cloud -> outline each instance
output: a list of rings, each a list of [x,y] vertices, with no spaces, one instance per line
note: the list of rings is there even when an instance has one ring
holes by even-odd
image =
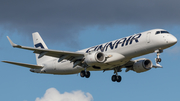
[[[75,91],[69,92],[71,93],[66,92],[62,94],[54,88],[49,88],[46,92],[42,98],[36,98],[36,100],[34,101],[93,101],[93,98],[91,94],[90,93],[86,93],[86,94],[83,92],[79,90],[80,91]]]
[[[18,32],[30,36],[32,32],[38,31],[46,40],[53,42],[56,40],[60,43],[66,43],[72,46],[77,46],[78,44],[76,40],[79,35],[79,31],[83,30],[88,27],[95,26],[108,26],[120,24],[121,25],[130,25],[128,24],[143,26],[153,26],[154,28],[159,27],[176,25],[180,25],[180,12],[179,14],[180,5],[179,7],[180,1],[178,0],[120,0],[108,0],[104,1],[100,0],[50,0],[52,1],[44,0],[31,0],[27,1],[21,0],[1,0],[0,7],[1,16],[0,17],[0,26],[7,30],[18,30]]]

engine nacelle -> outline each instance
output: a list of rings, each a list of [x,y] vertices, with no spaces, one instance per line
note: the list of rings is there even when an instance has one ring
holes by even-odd
[[[104,63],[106,59],[104,53],[96,51],[95,52],[91,52],[89,53],[85,56],[85,60],[84,61],[87,65],[92,66],[96,65],[97,66],[101,64],[102,63]]]
[[[143,58],[144,59],[135,60],[135,62],[133,66],[133,70],[138,73],[144,72],[150,70],[152,68],[152,64],[153,65],[151,60]]]

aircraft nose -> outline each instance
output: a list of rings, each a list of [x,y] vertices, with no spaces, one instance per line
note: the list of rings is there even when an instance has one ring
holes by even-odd
[[[169,36],[168,41],[168,43],[173,45],[177,43],[177,38],[174,36]]]

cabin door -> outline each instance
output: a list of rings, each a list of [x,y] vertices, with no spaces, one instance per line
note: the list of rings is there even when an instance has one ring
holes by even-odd
[[[151,32],[148,32],[147,35],[147,39],[146,37],[147,43],[150,43],[150,38]]]

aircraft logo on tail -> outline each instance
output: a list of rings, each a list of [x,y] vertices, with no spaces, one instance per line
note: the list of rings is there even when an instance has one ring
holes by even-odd
[[[42,43],[39,43],[35,45],[36,48],[40,47],[44,49],[44,45],[43,47]]]

